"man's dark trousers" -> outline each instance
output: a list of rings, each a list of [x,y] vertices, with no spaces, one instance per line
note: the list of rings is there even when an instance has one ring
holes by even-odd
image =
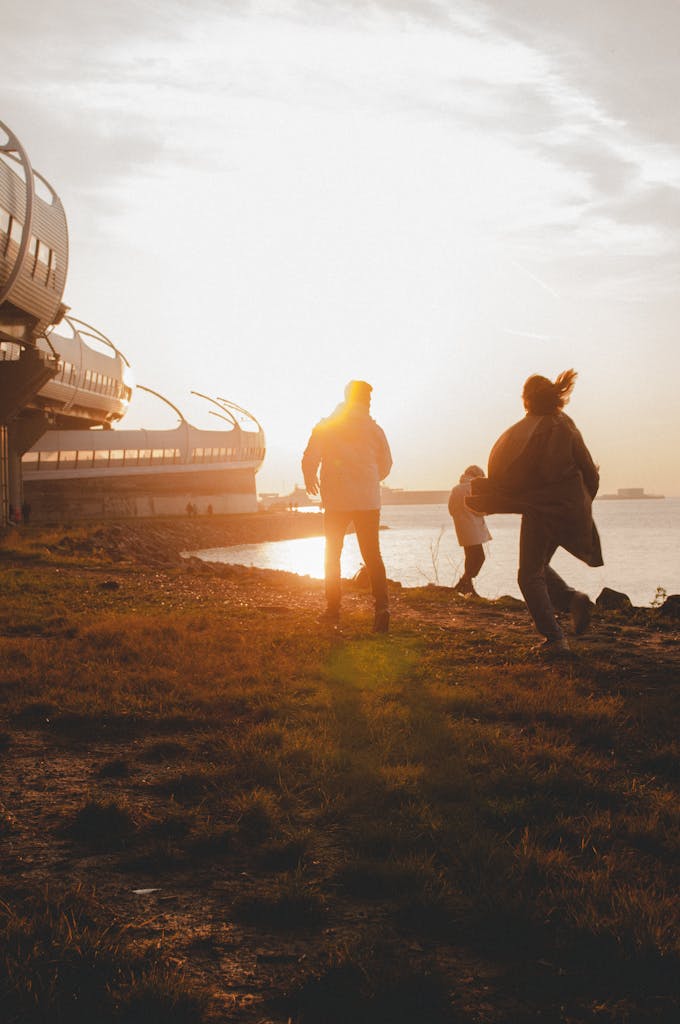
[[[328,612],[335,613],[339,611],[341,595],[341,554],[346,531],[350,523],[354,522],[359,548],[370,577],[376,612],[388,609],[388,593],[385,567],[380,553],[379,534],[380,509],[358,510],[325,511],[324,516],[325,548],[325,585]]]

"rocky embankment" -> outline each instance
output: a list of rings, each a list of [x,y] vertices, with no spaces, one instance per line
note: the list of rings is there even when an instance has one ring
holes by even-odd
[[[282,511],[237,515],[123,520],[55,529],[53,538],[42,542],[53,554],[61,554],[100,557],[117,563],[132,562],[160,566],[176,565],[181,562],[183,552],[219,547],[314,536],[322,533],[322,516],[317,514]],[[21,529],[28,541],[33,527]],[[45,527],[36,528],[44,537]]]

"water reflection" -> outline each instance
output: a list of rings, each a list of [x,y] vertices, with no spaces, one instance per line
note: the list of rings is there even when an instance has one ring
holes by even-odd
[[[315,578],[323,578],[324,552],[324,537],[311,537],[293,540],[244,545],[234,547],[209,549],[193,552],[198,557],[209,561],[286,571]],[[346,538],[341,564],[343,577],[347,577],[355,574],[361,564],[361,560],[355,536],[351,535]]]
[[[462,571],[463,555],[450,528],[447,532],[432,527],[410,530],[389,529],[381,533],[381,548],[389,577],[411,587],[435,583],[451,587]],[[210,549],[192,552],[195,556],[209,561],[283,571],[323,579],[324,543],[323,536],[299,539]],[[507,532],[497,527],[492,544],[486,544],[487,560],[475,584],[479,595],[493,599],[505,594],[521,597],[516,581],[516,564],[518,545],[518,522],[515,516]],[[588,569],[564,552],[558,552],[553,563],[571,582],[596,595],[604,584],[603,570]],[[345,539],[341,565],[343,578],[352,578],[362,563],[355,534],[348,534]]]
[[[462,554],[454,543],[452,531],[447,535],[440,535],[439,529],[418,530],[405,532],[390,529],[381,532],[381,548],[389,577],[409,586],[421,586],[429,582],[440,582],[451,586],[462,569]],[[208,561],[285,571],[321,579],[324,571],[324,537],[298,539],[202,550],[191,553],[198,557]],[[355,534],[348,534],[345,539],[341,562],[341,570],[343,578],[351,578],[363,563]]]
[[[553,562],[556,569],[573,586],[585,591],[594,599],[604,586],[627,592],[634,604],[647,605],[654,599],[657,586],[664,586],[669,593],[680,593],[680,566],[677,559],[670,559],[668,552],[677,551],[680,519],[680,498],[662,501],[600,502],[595,509],[605,552],[605,567],[591,569],[559,549]],[[381,519],[387,528],[381,532],[381,548],[389,577],[407,586],[421,586],[429,582],[452,586],[462,571],[463,554],[455,539],[450,518],[445,506],[394,506],[383,509]],[[316,578],[323,577],[323,537],[315,537],[192,552],[199,557],[211,561],[287,571]],[[492,599],[505,594],[520,597],[516,581],[520,517],[498,515],[489,518],[493,541],[486,545],[487,560],[475,584],[480,595]],[[355,535],[346,536],[342,562],[342,577],[353,577],[361,562]]]

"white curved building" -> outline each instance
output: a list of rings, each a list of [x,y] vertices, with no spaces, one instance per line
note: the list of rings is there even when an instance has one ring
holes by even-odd
[[[256,476],[265,456],[265,439],[261,428],[246,430],[237,423],[227,430],[200,430],[182,419],[178,427],[168,430],[69,430],[49,431],[23,456],[24,497],[32,518],[41,521],[128,516],[183,515],[193,508],[198,513],[236,513],[257,511]]]
[[[68,233],[65,213],[60,198],[46,179],[32,168],[27,153],[14,133],[0,120],[0,338],[30,345],[52,324],[58,322],[66,309],[62,303],[68,264]]]
[[[199,395],[218,409],[214,414],[226,425],[221,429],[201,430],[188,423],[180,411],[170,403],[180,422],[175,429],[156,431],[112,429],[125,414],[134,391],[129,364],[117,347],[96,328],[70,315],[62,302],[68,263],[68,230],[62,203],[46,179],[33,170],[23,146],[7,126],[0,122],[0,525],[17,522],[27,515],[42,521],[133,515],[184,514],[188,511],[247,512],[257,510],[255,475],[265,456],[265,434],[254,416],[230,400]]]
[[[55,374],[39,391],[30,405],[60,426],[111,426],[125,415],[132,395],[132,378],[128,361],[110,340],[97,329],[71,316],[65,316],[58,327],[53,327],[37,341],[36,348],[47,355],[57,355],[58,362]],[[93,347],[92,342],[99,343],[99,348]]]

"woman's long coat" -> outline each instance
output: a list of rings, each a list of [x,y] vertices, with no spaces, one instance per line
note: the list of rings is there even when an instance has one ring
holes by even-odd
[[[493,447],[489,457],[488,477],[475,479],[472,483],[472,495],[466,500],[470,507],[484,514],[511,512],[538,515],[552,540],[589,565],[603,565],[600,541],[592,516],[592,503],[599,486],[599,472],[575,424],[564,412],[544,416],[529,414],[502,434]]]

